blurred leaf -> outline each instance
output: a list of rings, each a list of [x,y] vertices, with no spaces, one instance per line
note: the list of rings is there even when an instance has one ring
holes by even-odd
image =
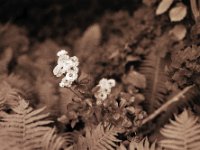
[[[156,143],[155,142],[151,144],[150,143],[147,137],[145,138],[139,142],[133,141],[130,142],[129,146],[129,150],[156,150]]]
[[[135,71],[132,71],[127,74],[129,75],[125,75],[123,78],[123,82],[126,84],[131,84],[136,87],[139,88],[145,88],[146,86],[146,79],[144,75],[139,73]]]
[[[178,3],[175,7],[170,10],[169,15],[170,19],[172,22],[181,21],[186,16],[187,12],[187,8],[184,4],[180,3]]]
[[[87,48],[87,49],[94,48],[94,46],[98,46],[99,42],[100,44],[101,36],[101,29],[99,24],[94,24],[90,26],[89,26],[84,33],[81,39],[81,44],[83,44],[79,46],[81,47],[82,45],[82,48]],[[83,50],[84,52],[84,49],[80,49]],[[91,44],[93,45],[88,45]],[[90,49],[92,50],[94,49]]]
[[[135,108],[131,106],[127,107],[126,106],[126,110],[130,113],[133,114],[135,113]]]
[[[147,105],[146,104],[148,112],[151,113],[156,109],[160,107],[164,102],[164,98],[167,91],[165,84],[167,77],[166,73],[164,72],[165,60],[165,59],[160,57],[155,53],[153,52],[146,56],[146,60],[144,60],[140,70],[146,77],[147,87],[144,91],[144,95],[146,99]]]
[[[134,101],[135,104],[138,104],[144,101],[145,99],[144,95],[143,95],[139,93],[137,94],[135,94],[134,97],[135,98]]]
[[[181,24],[182,25],[176,25],[172,30],[171,29],[169,33],[175,36],[178,41],[183,40],[185,38],[187,31],[187,30],[185,26]]]
[[[98,46],[100,45],[102,38],[102,33],[100,25],[96,23],[91,25],[85,30],[83,34],[77,41],[74,48],[76,56],[79,58],[80,62],[85,62],[81,64],[82,71],[83,69],[86,73],[90,74],[96,69],[94,63],[95,65],[95,63],[97,59],[99,55],[100,57],[100,51],[98,50]]]
[[[138,56],[128,55],[126,58],[126,62],[133,62],[140,61],[142,59]]]
[[[5,48],[9,47],[17,52],[27,52],[29,47],[29,40],[27,36],[27,32],[24,28],[11,24],[7,23],[9,24],[5,25],[0,24],[0,42],[1,40],[0,46],[1,48]]]
[[[173,0],[162,0],[159,4],[157,9],[156,10],[156,15],[160,15],[166,12],[169,8],[173,2]]]

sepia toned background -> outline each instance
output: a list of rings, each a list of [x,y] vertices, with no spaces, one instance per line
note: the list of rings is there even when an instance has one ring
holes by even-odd
[[[20,149],[29,150],[159,150],[199,150],[200,143],[199,126],[200,105],[199,98],[200,72],[199,11],[200,1],[196,0],[39,0],[0,0],[0,150],[16,150]],[[69,61],[73,68],[71,73],[76,72],[72,82],[63,86],[59,83],[68,82],[67,71],[62,69],[67,66]]]

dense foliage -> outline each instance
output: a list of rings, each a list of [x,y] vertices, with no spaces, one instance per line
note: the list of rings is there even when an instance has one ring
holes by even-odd
[[[128,0],[129,6],[120,0],[119,3],[113,1],[113,9],[102,3],[95,1],[91,7],[97,7],[101,13],[94,17],[94,9],[88,9],[87,14],[83,8],[74,13],[64,10],[66,5],[62,5],[58,2],[46,5],[48,9],[47,14],[40,13],[34,6],[28,11],[27,16],[34,20],[40,20],[34,27],[34,21],[29,29],[30,23],[17,20],[6,20],[9,14],[4,16],[4,21],[0,25],[0,150],[116,150],[198,150],[200,138],[200,130],[199,119],[200,111],[199,94],[200,76],[199,18],[198,6],[197,1],[147,0],[131,2]],[[46,17],[49,24],[39,22]],[[68,1],[69,6],[74,6],[76,2]],[[93,16],[91,21],[82,21]],[[122,5],[123,9],[118,6]],[[35,18],[32,14],[36,14]]]

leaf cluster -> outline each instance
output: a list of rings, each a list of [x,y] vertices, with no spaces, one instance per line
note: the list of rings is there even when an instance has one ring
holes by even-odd
[[[171,57],[170,72],[172,80],[173,80],[181,87],[187,86],[189,84],[194,84],[199,85],[200,83],[199,79],[198,78],[200,71],[199,59],[200,55],[199,48],[198,46],[192,45],[192,46],[184,48],[183,50],[177,50],[172,53]]]

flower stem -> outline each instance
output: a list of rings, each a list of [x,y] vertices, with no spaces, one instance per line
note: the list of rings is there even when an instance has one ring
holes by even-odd
[[[142,121],[141,126],[152,120],[162,112],[166,111],[169,106],[173,103],[177,102],[178,101],[182,98],[184,97],[185,93],[187,93],[190,89],[194,87],[194,85],[190,86],[189,86],[184,89],[176,95],[169,100],[159,108],[146,118]]]
[[[71,87],[68,89],[78,97],[82,99],[83,99],[83,96],[79,93],[77,92],[72,88]]]

